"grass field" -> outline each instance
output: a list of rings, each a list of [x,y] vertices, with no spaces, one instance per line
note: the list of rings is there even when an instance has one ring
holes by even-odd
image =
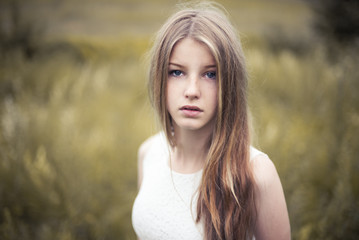
[[[131,208],[137,192],[137,149],[142,141],[158,130],[147,95],[145,54],[151,44],[151,37],[174,8],[177,1],[120,1],[110,0],[50,1],[19,1],[18,18],[11,19],[10,1],[0,1],[1,24],[0,100],[0,239],[136,239],[131,224]],[[254,145],[267,152],[277,167],[285,191],[291,222],[293,239],[357,239],[359,220],[358,138],[359,134],[359,76],[356,67],[358,49],[343,49],[336,58],[341,61],[330,61],[320,39],[310,28],[315,16],[303,1],[289,0],[255,0],[221,1],[241,35],[250,73],[250,105],[254,124],[253,138]]]

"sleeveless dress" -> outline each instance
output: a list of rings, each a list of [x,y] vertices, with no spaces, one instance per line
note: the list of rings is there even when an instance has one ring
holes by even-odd
[[[202,240],[204,235],[202,224],[195,222],[196,216],[196,205],[198,197],[197,189],[200,183],[202,174],[202,170],[191,174],[182,174],[171,170],[169,164],[169,146],[163,132],[161,132],[152,137],[152,144],[143,160],[143,177],[140,189],[133,206],[132,213],[132,225],[139,239],[144,240],[184,240]],[[260,154],[265,154],[252,147],[250,148],[250,160]]]

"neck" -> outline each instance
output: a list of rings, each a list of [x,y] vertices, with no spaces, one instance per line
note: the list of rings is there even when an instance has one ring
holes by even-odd
[[[183,173],[192,173],[198,171],[203,168],[207,156],[209,145],[208,147],[208,142],[210,138],[211,133],[212,132],[204,129],[196,130],[196,131],[180,129],[181,128],[174,126],[176,146],[172,150],[171,156],[171,160],[172,170]]]

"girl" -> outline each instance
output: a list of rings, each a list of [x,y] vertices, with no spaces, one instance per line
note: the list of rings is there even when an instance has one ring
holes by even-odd
[[[133,207],[132,218],[134,229],[140,239],[253,239],[290,239],[290,228],[286,204],[281,184],[275,167],[267,155],[250,146],[247,100],[247,77],[243,52],[235,31],[223,13],[212,5],[202,5],[181,10],[168,19],[158,33],[152,50],[149,77],[149,90],[152,103],[158,115],[163,131],[145,141],[139,149],[138,176],[140,190]]]

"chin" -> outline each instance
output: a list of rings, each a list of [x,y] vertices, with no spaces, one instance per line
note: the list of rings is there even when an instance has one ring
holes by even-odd
[[[186,130],[196,130],[201,128],[201,125],[200,124],[189,121],[179,121],[175,123],[179,129]]]
[[[186,123],[178,124],[178,127],[183,130],[187,130],[194,131],[199,130],[205,127],[206,125],[195,123],[187,123],[189,122]]]
[[[185,126],[181,128],[185,130],[195,131],[201,129],[201,127],[193,126]]]
[[[210,127],[210,126],[214,124],[210,121],[205,121],[197,119],[180,119],[179,121],[175,122],[175,123],[179,129],[193,131],[201,130],[201,129]]]
[[[200,129],[200,126],[198,126],[191,124],[178,124],[178,128],[184,130],[196,130]]]

